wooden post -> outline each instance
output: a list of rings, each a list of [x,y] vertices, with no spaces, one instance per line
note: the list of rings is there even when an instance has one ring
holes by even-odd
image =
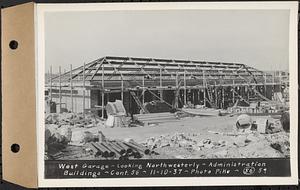
[[[249,102],[250,101],[249,92],[250,91],[249,87],[245,86],[245,91],[247,87],[247,101]],[[255,85],[254,89],[255,87],[255,90],[257,90],[257,86]]]
[[[203,103],[204,101],[204,108],[206,105],[206,81],[205,76],[205,72],[203,69],[203,82],[202,80],[203,84],[202,83],[203,87],[203,98],[204,96],[203,100],[204,99]]]
[[[215,94],[215,106],[218,107],[218,102],[219,104],[218,98],[218,94],[217,83],[215,79],[214,94],[215,92],[214,96]]]
[[[275,79],[276,71],[274,71],[273,73],[273,77],[272,81],[273,79],[272,90],[272,100],[274,100],[275,86]]]
[[[174,107],[177,108],[178,108],[178,103],[179,89],[180,91],[178,84],[179,86],[178,81],[178,72],[176,72],[176,76],[175,80],[176,84],[174,85],[176,86],[175,91],[175,100]]]
[[[85,64],[84,62],[83,69],[83,116],[85,119]]]
[[[223,86],[222,88],[222,109],[224,109],[225,105],[225,93],[224,95],[225,91]]]
[[[72,114],[74,112],[73,101],[73,86],[72,71],[72,64],[70,64],[70,87],[71,101],[71,108]]]
[[[75,99],[75,113],[78,113],[77,104],[78,106],[77,101],[77,96]]]
[[[184,70],[184,105],[188,104],[187,103],[187,97],[186,84],[186,70]]]
[[[122,75],[121,77],[121,99],[124,104],[124,83]]]
[[[266,85],[267,81],[266,73],[264,73],[264,96],[267,97],[267,92],[266,94],[267,89]]]
[[[200,105],[200,90],[202,89],[198,88],[197,91],[197,105]]]
[[[160,99],[163,100],[163,96],[162,83],[162,69],[160,66]]]
[[[233,80],[232,92],[233,100],[233,105],[235,102],[235,81]]]
[[[193,102],[192,102],[195,106],[195,90],[193,89],[191,89],[192,96]]]
[[[282,80],[282,73],[283,72],[279,71],[279,80],[280,88],[281,90]]]
[[[144,90],[145,86],[145,76],[143,76],[142,81],[142,88],[143,86],[142,95],[143,95],[142,98],[142,103],[144,106],[145,100],[145,88]],[[162,97],[161,98],[162,100]]]
[[[104,67],[102,64],[102,99],[101,97],[102,104],[101,102],[102,106],[101,104],[102,110],[102,116],[101,116],[103,120],[104,118],[104,100],[105,96],[104,91],[105,90],[104,85]]]
[[[62,94],[61,89],[62,91],[61,87],[62,89],[61,84],[61,66],[59,66],[59,113],[61,113],[62,103]]]
[[[50,67],[50,90],[49,94],[50,98],[50,103],[52,100],[52,64]]]

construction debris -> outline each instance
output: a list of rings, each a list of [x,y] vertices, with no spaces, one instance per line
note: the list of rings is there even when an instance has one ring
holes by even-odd
[[[279,132],[272,134],[266,136],[266,140],[269,142],[271,147],[273,148],[285,157],[289,157],[290,155],[290,147],[289,134],[284,131],[280,131],[282,132]]]
[[[198,134],[192,134],[176,133],[173,135],[165,135],[167,136],[162,135],[158,137],[152,137],[147,139],[145,143],[148,148],[153,149],[168,147],[172,147],[174,148],[183,147],[192,150],[196,150],[198,151],[204,149],[209,149],[226,146],[227,142],[225,141],[213,141],[210,139],[204,139],[200,141],[196,141],[195,138]]]
[[[243,114],[237,117],[236,126],[237,132],[244,132],[257,131],[258,133],[265,134],[270,134],[282,131],[283,130],[281,125],[280,125],[278,120],[271,118],[272,117],[256,118],[254,121],[250,116],[246,114]]]
[[[61,114],[54,113],[50,113],[52,114],[47,114],[45,117],[45,124],[55,124],[59,126],[64,125],[69,125],[77,127],[84,127],[89,125],[92,124],[96,125],[101,122],[101,119],[97,116],[93,114],[87,114],[83,115],[82,113],[74,114],[76,113],[59,113]]]
[[[85,131],[83,135],[83,137],[81,143],[85,143],[84,144],[91,142],[95,142],[99,141],[100,138],[99,135],[100,137],[99,133],[96,135],[88,131]]]
[[[243,130],[242,131],[248,130],[248,132],[251,128],[253,123],[252,119],[249,115],[245,114],[243,114],[239,116],[238,117],[236,121],[236,127],[237,131]]]
[[[283,142],[277,142],[271,143],[271,145],[270,146],[284,155],[286,156],[284,157],[289,157],[290,155],[290,143],[287,141]]]
[[[58,157],[57,154],[62,150],[67,147],[68,143],[71,142],[72,132],[70,128],[68,128],[64,131],[60,131],[56,129],[52,129],[46,128],[45,133],[45,151],[49,157],[54,157],[52,158]]]
[[[279,102],[269,101],[265,101],[251,102],[247,105],[245,105],[237,104],[241,102],[242,101],[237,100],[236,104],[232,107],[229,107],[227,110],[228,112],[233,113],[243,113],[251,115],[279,115],[284,111],[288,110],[288,106]]]
[[[257,119],[256,121],[254,121],[255,126],[256,124],[256,130],[260,133],[267,133],[267,129],[269,124],[268,120],[264,118],[260,118],[261,119]]]
[[[261,124],[265,127],[251,128],[247,131],[243,130],[238,132],[234,131],[230,132],[222,132],[208,131],[209,133],[219,137],[204,135],[197,133],[176,133],[172,135],[162,135],[148,138],[145,142],[146,146],[153,150],[155,150],[161,154],[166,152],[169,154],[176,155],[176,158],[182,157],[187,158],[193,158],[197,155],[202,158],[237,158],[241,157],[243,158],[264,156],[277,157],[289,157],[289,137],[287,133],[279,129],[278,122],[275,122],[269,119],[261,119],[261,120],[243,117],[238,120],[243,124],[251,123],[254,125],[259,125]],[[262,152],[264,148],[266,152]],[[259,128],[265,129],[263,131]]]
[[[70,113],[66,113],[59,117],[53,113],[48,119],[48,122],[54,124],[47,124],[46,136],[46,152],[45,159],[74,159],[78,158],[83,159],[142,159],[189,158],[233,158],[264,157],[289,157],[289,133],[283,130],[282,125],[279,118],[243,115],[231,117],[213,117],[214,122],[208,117],[203,117],[195,116],[178,119],[178,114],[172,113],[153,113],[134,116],[134,120],[131,124],[138,126],[145,126],[144,129],[129,129],[133,131],[142,130],[144,134],[140,134],[141,138],[126,132],[126,137],[131,139],[125,139],[118,133],[111,133],[114,129],[108,129],[104,127],[98,128],[97,127],[87,128],[84,124],[84,128],[77,128],[76,125],[71,125],[69,120],[75,120],[79,117]],[[150,133],[156,132],[161,127],[165,135],[150,136]],[[166,130],[166,126],[171,127],[175,126],[174,130],[189,131],[172,133]],[[182,128],[177,127],[169,122],[173,121],[182,121]],[[108,132],[109,137],[104,136],[103,132]],[[218,128],[215,127],[215,121],[217,122]],[[152,124],[156,126],[151,129]],[[92,118],[89,115],[85,118]],[[191,129],[189,125],[194,125]]]

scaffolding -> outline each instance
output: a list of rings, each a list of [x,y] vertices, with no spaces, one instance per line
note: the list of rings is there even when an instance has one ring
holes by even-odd
[[[85,91],[97,90],[101,91],[101,106],[98,107],[102,112],[102,117],[104,114],[105,94],[109,93],[116,92],[121,94],[121,100],[124,101],[124,93],[132,91],[141,91],[140,100],[141,104],[145,103],[145,93],[146,91],[157,97],[159,100],[163,101],[163,90],[173,90],[177,99],[180,95],[179,91],[183,91],[183,105],[187,104],[187,91],[195,89],[204,91],[204,106],[207,101],[212,107],[216,107],[217,96],[221,96],[221,103],[225,103],[224,88],[229,87],[241,87],[253,89],[260,97],[265,97],[256,87],[263,87],[266,93],[266,85],[276,85],[280,84],[280,80],[274,78],[274,75],[269,74],[244,64],[236,63],[211,62],[183,60],[146,58],[122,57],[117,57],[107,56],[83,65],[72,70],[72,65],[70,65],[70,71],[52,77],[52,67],[50,70],[51,75],[47,81],[46,87],[50,92],[50,97],[52,97],[53,89],[59,89],[60,104],[61,106],[61,98],[62,88],[68,88],[72,101],[72,111],[74,110],[73,105],[73,94],[75,89],[83,91],[82,95],[83,99],[83,111],[86,107],[85,102],[86,96]],[[232,95],[233,102],[239,97],[239,93],[233,88]],[[222,88],[220,94],[215,92],[213,97],[211,90],[214,91],[218,87]],[[158,93],[151,92],[156,90]]]

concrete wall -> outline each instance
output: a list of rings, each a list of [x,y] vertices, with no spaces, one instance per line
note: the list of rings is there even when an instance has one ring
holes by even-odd
[[[78,94],[74,95],[73,96],[73,112],[76,113],[82,113],[83,111],[83,91],[78,91]],[[72,100],[70,95],[68,94],[62,94],[62,98],[61,102],[63,103],[61,108],[65,108],[69,111],[71,111],[72,107]],[[90,93],[91,92],[87,91],[85,93],[85,109],[90,109],[91,107],[90,97]],[[58,114],[60,112],[59,107],[60,107],[59,104],[60,100],[59,99],[59,94],[53,93],[52,96],[52,101],[54,101],[57,105],[57,110]]]

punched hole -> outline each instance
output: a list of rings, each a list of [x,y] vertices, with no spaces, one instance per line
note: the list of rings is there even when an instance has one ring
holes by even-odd
[[[18,153],[20,149],[20,146],[17,144],[12,144],[11,147],[11,151],[14,153]]]
[[[12,40],[11,42],[10,40],[9,47],[13,50],[14,50],[18,48],[18,42],[14,40]]]

